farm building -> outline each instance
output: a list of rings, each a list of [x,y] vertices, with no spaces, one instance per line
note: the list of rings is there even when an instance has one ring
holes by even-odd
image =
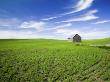
[[[70,41],[75,42],[81,42],[81,36],[77,34],[73,35],[67,39]]]

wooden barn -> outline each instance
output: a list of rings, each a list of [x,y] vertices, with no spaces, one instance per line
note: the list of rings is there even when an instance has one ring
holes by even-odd
[[[70,41],[75,42],[81,42],[81,36],[77,34],[73,35],[67,39]]]

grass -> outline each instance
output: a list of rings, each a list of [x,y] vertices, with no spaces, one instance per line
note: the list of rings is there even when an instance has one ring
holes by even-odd
[[[87,41],[85,41],[82,43],[83,44],[78,46],[73,43],[61,40],[47,40],[43,39],[31,40],[13,40],[9,39],[11,40],[0,40],[0,82],[110,82],[110,48],[106,49],[103,48],[91,47],[85,44],[96,44],[100,42],[100,44],[104,44],[107,43],[107,45],[110,41],[110,39]]]
[[[104,38],[106,39],[102,39],[90,40],[86,40],[83,42],[90,45],[91,43],[93,45],[94,44],[98,45],[99,43],[101,45],[110,44],[110,38]]]

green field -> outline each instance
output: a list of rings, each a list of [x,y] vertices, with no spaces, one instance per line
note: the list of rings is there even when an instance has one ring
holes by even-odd
[[[74,44],[74,43],[62,40],[50,40],[42,39],[20,40],[0,40],[0,82],[110,82],[110,48],[105,48],[92,47],[88,45],[97,44],[110,44],[110,38],[106,39],[98,40],[90,40],[84,41],[79,45]]]

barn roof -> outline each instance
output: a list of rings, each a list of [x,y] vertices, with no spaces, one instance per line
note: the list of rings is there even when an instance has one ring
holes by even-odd
[[[72,35],[68,38],[72,38],[76,35],[78,35],[81,36],[79,34],[74,34]]]

